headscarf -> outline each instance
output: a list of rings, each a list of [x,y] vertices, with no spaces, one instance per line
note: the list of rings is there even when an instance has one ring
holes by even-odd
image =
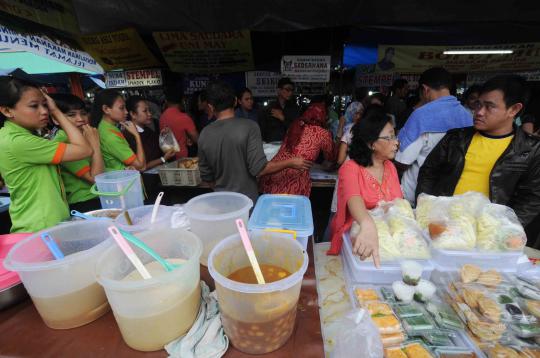
[[[305,126],[309,125],[313,125],[317,126],[324,127],[326,120],[326,109],[324,103],[316,103],[309,106],[307,110],[302,114],[302,116],[293,121],[293,122],[290,126],[285,139],[285,146],[291,153],[301,139]]]
[[[360,102],[355,101],[350,103],[346,110],[344,115],[345,119],[345,125],[351,124],[354,123],[354,117],[356,113],[364,109],[362,103]]]

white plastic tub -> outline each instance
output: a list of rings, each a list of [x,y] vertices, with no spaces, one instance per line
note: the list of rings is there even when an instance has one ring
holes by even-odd
[[[246,228],[249,217],[249,212],[253,205],[252,200],[243,194],[231,192],[215,192],[197,196],[188,201],[184,207],[185,212],[190,222],[190,230],[201,239],[203,246],[203,252],[201,258],[201,263],[207,267],[208,254],[220,241],[229,236],[237,233],[235,221],[238,219],[242,219]]]
[[[151,218],[154,205],[146,205],[126,210],[129,214],[133,225],[128,225],[124,212],[117,216],[114,222],[120,228],[131,233],[138,233],[150,230],[157,230],[171,227],[171,218],[174,211],[174,207],[161,205],[159,207],[155,222],[151,224]]]
[[[379,269],[376,268],[372,260],[366,261],[361,261],[359,257],[352,254],[352,247],[348,232],[343,235],[343,246],[341,250],[341,255],[344,267],[349,277],[350,283],[358,283],[379,284],[383,285],[390,284],[395,281],[402,279],[401,266],[401,261],[390,261],[382,262]],[[431,260],[412,260],[421,264],[424,268],[421,278],[429,279],[434,269],[434,266]],[[410,259],[405,260],[410,261]]]
[[[63,224],[46,230],[66,257],[56,260],[41,239],[39,232],[15,244],[8,254],[4,262],[5,268],[17,272],[43,320],[50,327],[56,329],[67,329],[81,326],[93,321],[109,311],[109,306],[103,289],[96,281],[94,271],[95,263],[103,252],[113,244],[107,229],[112,223],[108,220],[98,221],[79,221]]]
[[[494,269],[505,272],[516,272],[518,268],[518,260],[523,255],[523,251],[501,252],[484,252],[476,250],[468,251],[441,250],[433,247],[431,249],[433,262],[437,270],[446,271],[459,271],[464,264],[473,264],[485,270]]]

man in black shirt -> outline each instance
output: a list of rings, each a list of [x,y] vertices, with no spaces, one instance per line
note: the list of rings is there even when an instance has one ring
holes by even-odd
[[[278,82],[277,97],[276,101],[271,102],[268,106],[263,108],[259,115],[259,123],[261,130],[262,138],[264,142],[282,141],[289,126],[292,121],[301,115],[301,111],[298,105],[291,100],[294,90],[294,83],[288,78],[281,78]]]

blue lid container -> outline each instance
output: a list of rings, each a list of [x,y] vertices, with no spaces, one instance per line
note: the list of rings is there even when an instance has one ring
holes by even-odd
[[[313,219],[310,200],[306,196],[292,195],[274,195],[266,194],[259,197],[257,203],[249,221],[248,226],[249,230],[279,229],[292,230],[296,231],[298,237],[308,237],[312,235],[314,230]]]

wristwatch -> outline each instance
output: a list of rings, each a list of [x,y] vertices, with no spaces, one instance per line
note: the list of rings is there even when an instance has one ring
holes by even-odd
[[[164,157],[161,157],[160,159],[164,165],[166,162],[166,161]]]

